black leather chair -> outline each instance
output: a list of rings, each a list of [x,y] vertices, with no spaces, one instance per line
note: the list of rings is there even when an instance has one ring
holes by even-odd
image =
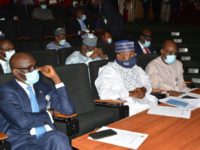
[[[94,99],[99,99],[98,91],[97,90],[95,86],[95,81],[98,76],[99,68],[105,65],[110,61],[107,60],[100,60],[98,61],[94,61],[89,63],[89,67],[90,81],[91,87],[93,98]],[[107,105],[111,106],[117,109],[118,109],[118,119],[121,119],[126,117],[129,116],[129,107],[122,104],[119,105],[111,104],[111,102],[107,104],[105,103],[102,102],[104,101],[98,102],[96,100],[96,105],[105,105],[103,106]]]
[[[93,130],[96,128],[106,125],[115,121],[119,119],[118,116],[118,109],[112,107],[106,106],[101,106],[95,105],[95,102],[92,96],[89,79],[88,72],[88,67],[84,64],[71,64],[73,65],[69,65],[56,67],[56,70],[59,75],[66,86],[67,91],[68,90],[71,100],[75,107],[76,113],[78,114],[77,117],[79,124],[79,133],[75,136],[81,135],[88,132]],[[63,124],[59,124],[60,128],[61,129],[65,129],[63,128],[67,125]],[[66,129],[62,131],[66,133]]]
[[[42,50],[41,47],[41,45],[39,41],[33,41],[19,40],[21,41],[17,41],[13,42],[15,43],[15,45],[17,52],[23,52],[21,51],[25,52],[38,51]]]
[[[145,70],[146,67],[149,62],[158,57],[158,54],[144,54],[142,55],[138,55],[137,58],[137,65],[141,67],[141,68]]]
[[[58,52],[59,65],[65,65],[66,58],[75,51],[79,51],[80,49],[80,47],[69,47],[71,48],[67,48],[59,49]]]
[[[58,64],[57,51],[55,50],[48,50],[44,51],[37,51],[29,52],[36,60],[37,61],[37,65],[40,66],[47,65],[58,66]]]

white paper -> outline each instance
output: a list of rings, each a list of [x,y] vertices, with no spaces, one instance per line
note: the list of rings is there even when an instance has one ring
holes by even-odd
[[[152,106],[147,113],[149,114],[153,114],[166,116],[175,117],[181,118],[185,118],[189,119],[191,114],[191,110],[182,108],[171,107],[165,106]]]
[[[200,107],[200,97],[199,99],[197,94],[189,93],[188,93],[186,94],[180,95],[182,96],[180,97],[176,97],[170,96],[166,98],[158,100],[161,102],[172,106],[173,106],[181,108],[189,109],[193,110]],[[188,103],[188,105],[184,107],[182,107],[168,103],[167,101],[171,99],[173,99],[179,101]],[[186,96],[186,95],[198,98],[196,99],[191,99],[181,98],[181,97]]]
[[[120,146],[132,149],[138,149],[141,144],[143,143],[146,138],[147,138],[148,134],[146,134],[135,132],[128,131],[114,128],[106,127],[105,126],[101,128],[97,131],[99,131],[107,129],[112,129],[117,132],[117,134],[112,136],[103,138],[101,139],[95,140],[96,141],[107,143]],[[93,139],[89,137],[88,139],[94,140],[95,139]]]

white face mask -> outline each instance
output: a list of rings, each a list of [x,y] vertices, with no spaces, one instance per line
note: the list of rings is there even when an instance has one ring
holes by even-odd
[[[165,63],[170,64],[171,64],[175,63],[176,59],[176,55],[167,55],[165,61],[164,59]]]
[[[82,15],[81,18],[82,21],[86,20],[87,16],[86,18],[86,15]]]
[[[59,41],[59,45],[63,46],[66,42],[66,40],[64,39]]]
[[[6,51],[5,54],[5,58],[8,62],[9,61],[11,57],[15,54],[15,50],[10,50],[12,51]]]
[[[86,54],[87,57],[89,57],[95,52],[93,51],[88,51]]]
[[[47,5],[43,4],[40,6],[42,9],[46,9],[47,7]]]
[[[107,41],[110,45],[112,42],[112,38],[108,38]]]
[[[38,70],[34,70],[34,71],[26,73],[25,75],[26,79],[25,83],[31,85],[32,85],[38,82],[40,77],[39,76]]]
[[[147,48],[151,45],[151,41],[144,40],[146,41],[143,43],[143,45],[146,49]]]

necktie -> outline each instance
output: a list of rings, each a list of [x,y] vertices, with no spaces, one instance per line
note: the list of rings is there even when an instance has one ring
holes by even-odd
[[[145,53],[146,54],[150,54],[150,52],[148,48],[146,47],[144,47]]]
[[[29,96],[31,104],[32,112],[39,112],[39,106],[36,98],[32,88],[33,87],[29,86],[27,88],[29,92]]]
[[[36,98],[35,95],[31,86],[28,86],[27,89],[29,92],[29,97],[31,104],[32,112],[39,112],[39,106]],[[39,138],[46,132],[46,130],[44,126],[42,126],[34,128],[36,129],[36,137]]]

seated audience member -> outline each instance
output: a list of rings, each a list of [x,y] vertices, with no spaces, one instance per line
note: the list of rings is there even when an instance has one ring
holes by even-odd
[[[9,73],[11,72],[10,68],[9,61],[12,56],[13,55],[15,54],[15,50],[14,46],[12,42],[8,40],[1,40],[0,43],[0,62],[2,69],[4,73]]]
[[[40,67],[36,67],[36,62],[34,58],[30,55],[26,53],[17,53],[10,59],[10,64],[12,72],[15,78],[7,83],[0,86],[0,127],[0,131],[5,133],[9,136],[8,140],[12,145],[12,150],[70,150],[72,149],[69,143],[68,137],[64,134],[56,130],[54,126],[52,117],[50,111],[47,110],[49,107],[58,111],[64,114],[70,114],[74,113],[74,109],[70,102],[70,100],[64,86],[59,77],[53,68],[53,67],[48,65]],[[56,87],[52,87],[46,83],[42,82],[40,79],[39,71],[46,77],[50,79],[54,82],[55,86]]]
[[[89,62],[103,59],[107,58],[107,56],[103,54],[102,50],[98,48],[96,48],[97,41],[97,37],[95,35],[91,34],[86,34],[88,35],[84,36],[82,43],[81,49],[80,51],[76,51],[72,53],[69,57],[67,57],[65,64],[73,64],[82,63],[89,64]]]
[[[87,20],[87,16],[86,16],[81,8],[76,8],[76,9],[74,13],[74,17],[71,21],[70,23],[70,27],[69,30],[70,34],[73,34],[77,36],[82,36],[82,38],[85,33],[88,33],[88,29],[87,27],[88,25]]]
[[[124,100],[128,101],[126,103],[129,107],[129,115],[133,115],[149,108],[150,105],[155,105],[157,104],[157,100],[154,96],[150,95],[152,89],[151,84],[151,83],[148,76],[143,69],[136,65],[136,54],[134,50],[134,42],[130,41],[124,41],[119,41],[115,43],[116,60],[114,62],[110,62],[106,65],[100,68],[99,71],[98,76],[95,82],[95,85],[99,94],[100,98],[100,99],[104,100],[107,99],[120,100]]]
[[[104,32],[100,34],[100,37],[97,43],[97,47],[102,49],[103,53],[107,55],[110,60],[114,60],[115,59],[114,44],[112,40],[112,36],[110,32],[106,31],[104,31]]]
[[[152,33],[149,29],[145,28],[146,29],[143,29],[141,33],[138,41],[136,42],[135,43],[135,52],[138,54],[136,55],[147,54],[154,54],[156,52],[154,48],[152,46]]]
[[[34,9],[32,13],[32,15],[33,19],[46,20],[51,20],[55,17],[53,17],[53,13],[51,9],[47,8],[48,5],[47,5],[46,1],[42,1],[41,3],[40,1],[40,6]]]
[[[66,41],[66,33],[64,28],[57,28],[54,33],[54,41],[51,42],[47,44],[46,49],[49,50],[53,49],[54,50],[58,50],[64,48],[68,48],[72,46],[67,42]]]
[[[178,60],[176,58],[177,51],[177,47],[175,43],[174,42],[170,40],[165,40],[160,51],[162,55],[153,60],[147,65],[146,70],[146,71],[149,76],[152,83],[152,86],[155,91],[168,91],[170,95],[177,96],[181,93],[178,92],[184,92],[189,90],[186,85],[183,78],[183,68],[182,63]]]

